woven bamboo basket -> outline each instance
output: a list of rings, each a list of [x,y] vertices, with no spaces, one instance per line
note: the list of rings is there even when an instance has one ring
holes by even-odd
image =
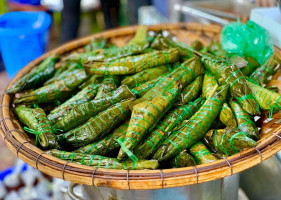
[[[79,165],[56,158],[45,153],[34,145],[34,141],[24,132],[21,126],[12,113],[11,97],[3,93],[0,108],[0,119],[1,127],[0,132],[7,145],[15,155],[33,167],[49,175],[76,183],[97,186],[104,186],[117,189],[156,189],[176,187],[200,183],[220,179],[245,170],[258,164],[272,156],[281,150],[281,113],[274,114],[272,118],[262,117],[257,121],[257,126],[261,128],[260,132],[261,138],[258,142],[255,148],[246,149],[239,153],[234,155],[209,164],[199,165],[192,167],[168,169],[148,170],[120,170],[104,169]],[[55,52],[61,55],[66,55],[74,51],[83,51],[83,46],[89,43],[92,38],[108,38],[113,43],[119,46],[125,45],[133,36],[139,26],[131,26],[107,31],[68,43],[54,50],[43,55],[37,59],[31,62],[17,74],[10,84],[12,84],[51,54]],[[222,27],[215,25],[203,25],[195,23],[180,23],[176,24],[156,25],[149,26],[149,30],[167,30],[176,36],[178,40],[188,44],[197,39],[203,42],[205,45],[212,40],[219,40],[219,35]],[[273,78],[269,85],[276,85],[281,91],[281,83],[278,79],[280,71],[272,77]],[[275,47],[275,53],[281,58],[281,51]]]

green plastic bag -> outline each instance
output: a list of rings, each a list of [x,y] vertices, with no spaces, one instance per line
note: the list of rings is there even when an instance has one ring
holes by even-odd
[[[272,39],[268,32],[260,26],[250,20],[246,24],[242,24],[239,20],[238,22],[230,23],[224,27],[221,33],[221,41],[223,49],[230,54],[234,54],[246,57],[251,56],[261,64],[263,64],[274,52]]]

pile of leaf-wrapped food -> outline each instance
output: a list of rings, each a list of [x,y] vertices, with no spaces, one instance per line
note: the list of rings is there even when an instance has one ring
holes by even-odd
[[[260,65],[252,58],[233,55],[228,55],[217,42],[213,42],[208,46],[204,47],[201,42],[195,41],[189,46],[183,46],[158,32],[152,36],[148,36],[146,27],[140,27],[136,34],[127,46],[117,47],[109,43],[104,39],[96,39],[86,46],[84,53],[72,53],[56,67],[60,59],[57,55],[50,56],[7,89],[8,94],[20,93],[14,99],[14,112],[23,125],[26,132],[35,137],[35,144],[45,150],[52,155],[67,161],[84,165],[115,169],[150,169],[176,167],[183,167],[209,163],[234,154],[246,148],[254,147],[259,139],[259,131],[253,118],[261,114],[260,110],[269,110],[269,116],[281,108],[281,96],[272,88],[264,87],[268,80],[280,68],[280,59],[273,54],[266,63]]]

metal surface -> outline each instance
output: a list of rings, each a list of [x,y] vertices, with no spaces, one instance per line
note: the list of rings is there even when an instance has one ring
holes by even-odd
[[[180,11],[185,14],[202,18],[204,18],[213,22],[217,23],[221,25],[225,25],[229,22],[228,21],[219,17],[217,17],[213,15],[207,13],[184,5],[179,4],[175,4],[174,7],[174,8],[176,11]]]
[[[82,195],[81,194],[77,194],[74,192],[74,188],[80,184],[74,183],[70,183],[68,187],[67,194],[68,192],[69,197],[73,200],[82,200],[84,199]]]
[[[221,24],[225,24],[226,19],[222,19],[219,17],[227,18],[235,21],[238,17],[245,16],[249,16],[250,12],[256,6],[248,0],[192,0],[170,0],[170,9],[169,18],[171,22],[177,22],[182,20],[182,14],[193,16],[194,20],[202,22],[206,21],[206,19],[213,22]]]
[[[228,14],[234,16],[234,15],[238,16],[245,15],[249,15],[251,11],[254,7],[256,7],[255,3],[251,3],[251,1],[249,0],[192,0],[194,1],[187,0],[189,1],[184,0],[185,4],[189,6],[196,7],[204,9],[209,9],[215,11],[223,12],[226,14]]]
[[[240,186],[245,192],[249,198],[249,199],[260,200],[281,200],[281,192],[280,188],[281,184],[281,164],[279,155],[272,157],[258,165],[250,169],[245,171],[240,174]]]
[[[224,18],[226,18],[230,19],[235,20],[240,17],[238,16],[240,15],[225,12],[223,11],[215,10],[211,8],[205,8],[197,6],[191,5],[189,7],[196,9],[209,14]]]
[[[169,200],[173,199],[178,200],[237,200],[238,196],[239,175],[235,174],[226,178],[204,183],[181,187],[163,189],[155,190],[121,190],[113,189],[105,187],[97,187],[85,185],[81,186],[83,187],[84,199],[99,200]],[[70,197],[74,200],[79,200],[83,199],[83,198],[73,192],[73,188],[75,187],[75,184],[71,184],[69,187],[69,193]]]

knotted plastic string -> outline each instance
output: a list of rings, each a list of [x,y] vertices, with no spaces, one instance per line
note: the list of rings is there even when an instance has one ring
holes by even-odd
[[[141,97],[141,94],[137,91],[133,89],[130,89],[136,96]]]
[[[137,162],[138,160],[138,158],[132,153],[133,152],[129,150],[123,143],[125,140],[123,138],[119,138],[117,141],[121,147],[128,156],[133,162]]]
[[[272,118],[273,113],[275,108],[280,109],[281,109],[281,108],[278,104],[279,99],[280,101],[281,96],[281,94],[276,100],[275,104],[276,105],[270,106],[269,114],[269,118]]]
[[[232,136],[229,141],[229,145],[231,149],[234,153],[236,153],[240,151],[241,150],[233,146],[233,140],[239,135],[244,135],[248,137],[250,137],[249,134],[246,133],[242,131],[241,131],[237,133]],[[237,150],[234,150],[235,149]]]
[[[27,127],[22,128],[27,132],[32,134],[36,135],[35,142],[35,146],[37,146],[38,136],[40,136],[41,133],[35,130],[31,129]]]
[[[63,130],[59,129],[60,128],[56,128],[52,126],[51,125],[51,129],[56,133],[63,133]]]

